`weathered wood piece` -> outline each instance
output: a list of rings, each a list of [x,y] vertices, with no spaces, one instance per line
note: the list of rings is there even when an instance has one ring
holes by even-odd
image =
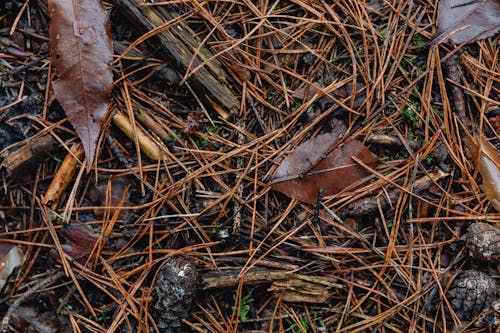
[[[51,155],[49,154],[56,149],[59,145],[51,135],[47,134],[46,135],[38,136],[29,139],[17,150],[13,152],[3,152],[0,156],[1,166],[3,166],[11,176],[21,175],[23,171],[30,170],[31,173],[34,166],[41,162]]]
[[[145,6],[141,0],[115,0],[116,4],[131,18],[131,22],[138,22],[145,30],[150,31],[163,25],[168,22],[173,22],[171,26],[167,27],[156,34],[155,39],[168,57],[174,60],[172,64],[180,73],[185,73],[188,68],[195,68],[213,55],[211,52],[193,37],[194,33],[184,21],[180,20],[176,21],[176,15],[164,7],[154,6]],[[196,88],[200,95],[221,117],[226,118],[238,109],[240,102],[228,87],[223,67],[217,59],[211,59],[206,65],[189,75],[188,82]]]
[[[240,270],[238,269],[223,271],[215,271],[204,274],[201,278],[202,289],[224,288],[237,285],[241,281],[246,285],[271,284],[267,291],[272,291],[285,301],[292,302],[323,303],[331,297],[332,293],[331,289],[338,289],[344,287],[340,284],[336,283],[334,278],[311,276],[304,275],[281,270],[253,269],[240,276]]]

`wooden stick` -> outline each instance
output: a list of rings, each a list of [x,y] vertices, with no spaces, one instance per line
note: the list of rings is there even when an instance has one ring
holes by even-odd
[[[135,140],[136,136],[141,149],[144,154],[154,161],[157,161],[163,158],[164,155],[158,145],[145,134],[141,129],[137,127],[134,129],[128,118],[121,112],[117,112],[113,117],[113,121],[117,127],[119,127],[123,132],[126,135],[132,140]]]
[[[66,191],[76,172],[79,161],[84,157],[84,152],[83,147],[80,142],[73,145],[68,153],[65,158],[63,162],[57,171],[49,187],[42,200],[42,204],[46,205],[50,205],[52,209],[55,209],[60,198],[62,194]]]
[[[167,131],[152,117],[148,114],[142,110],[138,109],[137,108],[134,112],[135,118],[142,124],[146,127],[153,131],[163,142],[166,142],[169,135]]]

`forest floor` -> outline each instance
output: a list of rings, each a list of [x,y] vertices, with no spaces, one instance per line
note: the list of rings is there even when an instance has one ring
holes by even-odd
[[[500,217],[491,201],[498,193],[499,183],[479,187],[483,180],[466,137],[482,135],[498,147],[500,74],[498,36],[468,44],[430,43],[436,32],[437,0],[395,1],[308,0],[170,1],[139,5],[139,0],[107,1],[114,49],[112,97],[93,165],[88,173],[79,140],[51,88],[52,69],[49,40],[49,12],[46,0],[2,0],[0,6],[0,254],[6,267],[14,249],[24,261],[11,275],[0,271],[2,330],[14,332],[489,332],[494,330],[483,317],[496,293],[497,262],[470,257],[464,237],[473,222],[499,223]],[[457,294],[457,278],[472,270],[482,272],[466,278],[493,282],[492,289],[465,286],[464,295]],[[334,152],[352,163],[331,166],[314,175],[316,165]],[[366,153],[377,158],[374,166],[345,148],[353,141]],[[292,173],[283,178],[275,176],[290,155]],[[456,301],[479,289],[471,307]],[[322,146],[320,138],[334,138],[334,142]]]

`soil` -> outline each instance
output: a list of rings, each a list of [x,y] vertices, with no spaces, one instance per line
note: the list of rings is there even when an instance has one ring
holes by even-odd
[[[50,19],[46,0],[25,1],[5,0],[0,5],[0,244],[13,243],[24,251],[24,260],[1,288],[0,315],[4,332],[488,332],[495,329],[495,320],[476,320],[486,310],[491,317],[495,288],[488,288],[488,295],[475,295],[482,305],[455,308],[457,287],[472,289],[453,280],[471,270],[493,284],[498,278],[498,262],[473,258],[464,241],[468,226],[477,221],[495,225],[500,217],[490,201],[492,190],[484,192],[482,175],[464,138],[482,135],[498,148],[497,115],[500,88],[498,35],[466,45],[448,43],[432,44],[438,1],[309,1],[175,2],[137,6],[138,0],[105,1],[110,18],[115,60],[111,65],[115,81],[107,115],[97,147],[97,158],[88,172],[77,136],[51,88]],[[356,166],[367,173],[339,192],[300,202],[272,189],[272,180],[281,162],[301,144],[326,133],[342,133],[336,146],[354,138],[376,155],[380,162],[376,167]],[[113,116],[120,112],[133,131],[126,133]],[[310,161],[311,166],[295,177],[305,180],[317,161]],[[160,152],[158,161],[149,152]]]

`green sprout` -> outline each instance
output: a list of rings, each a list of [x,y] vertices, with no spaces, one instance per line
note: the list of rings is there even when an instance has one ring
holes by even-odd
[[[97,322],[106,323],[111,321],[112,317],[108,312],[108,309],[106,305],[102,305],[100,308],[100,312],[98,313],[97,314],[96,318]]]
[[[251,297],[251,293],[248,293],[248,294],[242,297],[240,302],[239,311],[240,322],[244,323],[248,321],[248,315],[251,309],[251,302],[252,304],[253,300]],[[233,295],[233,299],[236,303],[236,295]],[[235,311],[237,307],[233,307],[233,311]]]
[[[422,47],[427,43],[427,39],[422,35],[418,33],[416,33],[412,38],[412,44],[417,47]]]
[[[384,42],[387,36],[388,31],[389,30],[385,29],[379,32],[382,42],[383,40]]]
[[[419,118],[418,120],[417,112],[419,112],[420,107],[418,103],[414,103],[406,107],[401,110],[401,114],[406,117],[407,120],[410,126],[410,127],[415,128],[418,126]]]
[[[302,317],[298,323],[293,323],[293,324],[289,326],[290,327],[284,331],[286,332],[299,333],[303,332],[307,332],[311,326],[311,322],[309,318],[308,317],[304,317],[303,319]]]

